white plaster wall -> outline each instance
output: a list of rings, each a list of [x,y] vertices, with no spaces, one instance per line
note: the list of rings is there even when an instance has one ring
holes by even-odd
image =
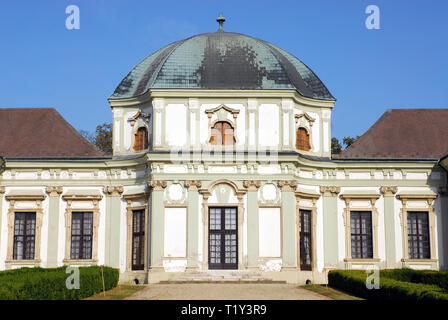
[[[243,202],[244,208],[243,206],[244,213],[244,217],[242,229],[243,239],[243,245],[242,249],[243,253],[242,252],[244,261],[247,261],[247,256],[248,252],[247,245],[247,232],[248,228],[247,219],[247,194],[245,194],[243,198]]]
[[[343,219],[343,211],[345,207],[345,202],[338,197],[337,200],[337,219],[338,223],[337,227],[338,231],[338,261],[344,261],[342,260],[346,257],[345,242],[345,237],[346,237],[344,224]]]
[[[208,122],[209,122],[207,114],[205,112],[206,110],[214,108],[220,105],[218,104],[202,104],[200,107],[200,143],[202,144],[206,144],[208,143],[209,135],[209,131]]]
[[[323,144],[323,151],[325,152],[329,152],[330,145],[329,138],[330,134],[329,123],[328,121],[324,121],[323,124],[323,137],[324,135]]]
[[[4,270],[5,268],[5,263],[7,251],[7,244],[8,232],[7,223],[8,203],[5,198],[4,194],[0,194],[0,196],[2,199],[2,204],[1,227],[0,232],[1,236],[0,243],[0,270]],[[8,190],[8,188],[5,189]]]
[[[203,197],[200,193],[199,196],[199,201],[198,208],[199,212],[198,227],[198,259],[200,267],[201,269],[204,258],[203,247],[204,243],[203,239],[204,235],[204,228],[203,224],[202,209]]]
[[[316,204],[316,213],[317,217],[316,226],[316,244],[317,266],[318,272],[322,272],[324,267],[324,249],[323,236],[324,238],[323,231],[323,200],[321,196],[317,201]]]
[[[124,272],[126,271],[126,267],[127,243],[127,210],[127,205],[126,200],[122,197],[120,204],[121,205],[120,212],[120,241],[119,264],[120,272]],[[147,221],[144,222],[147,223]]]
[[[402,258],[403,258],[402,239],[402,229],[400,219],[400,211],[402,207],[402,202],[394,197],[394,208],[395,230],[395,236],[396,258],[396,263],[399,263]]]
[[[168,104],[165,108],[165,131],[166,143],[170,146],[182,146],[186,144],[189,139],[189,134],[187,131],[187,107],[183,104]]]
[[[58,228],[58,242],[57,261],[57,265],[60,266],[64,265],[63,258],[64,260],[65,250],[65,237],[66,239],[65,232],[65,213],[67,206],[67,202],[63,200],[62,201],[62,196],[59,201],[59,207],[60,209],[59,213]],[[63,193],[67,191],[67,188],[63,188]]]
[[[279,115],[280,111],[278,105],[274,104],[261,104],[258,109],[259,121],[258,125],[259,143],[260,146],[268,146],[272,147],[274,146],[278,146],[280,141],[279,138]]]
[[[41,239],[41,252],[40,250],[42,264],[41,262],[41,266],[45,267],[47,266],[48,256],[48,235],[49,225],[48,227],[49,221],[49,198],[48,195],[42,203],[43,214],[42,218]],[[41,189],[44,193],[45,195],[45,188],[41,188]]]
[[[281,257],[281,223],[280,208],[259,208],[259,257]]]
[[[382,262],[386,260],[386,248],[385,239],[384,210],[384,197],[380,197],[376,202],[375,207],[377,208],[378,214],[378,227],[377,231],[378,231],[377,235],[378,243],[378,254],[379,258]]]
[[[443,216],[442,218],[441,203],[441,197],[439,197],[435,199],[433,206],[436,216],[434,229],[435,243],[435,249],[436,257],[440,259],[439,262],[439,266],[443,266],[445,262],[443,258],[444,254],[440,255],[439,252],[443,252],[443,247],[442,226],[443,226],[442,222]]]
[[[236,125],[237,129],[236,133],[237,143],[238,146],[244,146],[246,141],[245,142],[246,132],[246,111],[245,107],[241,104],[227,104],[225,105],[229,107],[236,110],[239,110],[239,115],[238,113],[237,118]]]
[[[129,111],[131,112],[126,112],[124,116],[124,133],[123,131],[124,139],[124,148],[128,151],[130,150],[131,146],[131,141],[132,129],[131,124],[129,121],[130,118],[136,115],[138,111]]]
[[[164,217],[164,257],[186,257],[186,233],[187,229],[186,220],[186,208],[165,208]]]
[[[319,152],[320,150],[320,130],[321,132],[320,123],[320,118],[318,113],[310,112],[307,113],[315,120],[312,127],[312,138],[313,152]]]

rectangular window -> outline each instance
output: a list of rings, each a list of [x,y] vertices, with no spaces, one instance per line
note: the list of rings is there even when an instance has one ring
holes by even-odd
[[[92,259],[92,249],[93,227],[93,212],[72,212],[71,247],[71,259]]]
[[[312,270],[311,264],[312,258],[312,245],[311,210],[300,210],[300,227],[301,225],[300,234],[300,260],[301,270]]]
[[[352,258],[373,258],[372,224],[371,215],[371,211],[351,211],[350,221],[351,225],[351,244]]]
[[[407,212],[408,236],[408,251],[410,259],[430,259],[429,229],[428,218],[428,212]]]
[[[145,237],[145,210],[133,210],[132,234],[132,270],[144,270],[144,259]]]
[[[36,212],[16,212],[15,215],[14,233],[13,256],[13,260],[33,260],[35,253],[35,239],[36,217]]]

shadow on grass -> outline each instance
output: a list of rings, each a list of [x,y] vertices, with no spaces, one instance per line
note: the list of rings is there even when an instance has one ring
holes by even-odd
[[[85,299],[86,300],[121,300],[128,297],[146,287],[145,285],[118,285],[118,286],[112,289],[105,292],[105,294],[102,292],[96,294],[90,297]]]
[[[333,299],[336,300],[366,300],[346,293],[339,290],[334,289],[325,285],[304,285],[306,286],[302,286],[302,288],[318,293]]]

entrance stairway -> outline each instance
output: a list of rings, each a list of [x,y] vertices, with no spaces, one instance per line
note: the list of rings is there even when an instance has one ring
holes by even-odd
[[[176,276],[171,279],[167,281],[161,281],[160,283],[170,284],[191,283],[235,283],[258,284],[283,284],[287,281],[279,281],[270,279],[263,276],[258,272],[243,270],[209,270],[202,272],[190,272],[186,273]]]

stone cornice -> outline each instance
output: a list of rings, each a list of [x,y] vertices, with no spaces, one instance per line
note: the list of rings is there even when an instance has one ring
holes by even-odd
[[[154,191],[163,191],[167,186],[167,182],[163,180],[153,180],[148,182],[148,186]]]
[[[247,191],[256,191],[260,188],[261,184],[261,181],[259,180],[247,180],[243,181],[243,186],[249,190]]]
[[[187,187],[189,191],[197,191],[202,186],[202,182],[199,180],[186,180],[185,182],[185,186]]]
[[[120,197],[124,190],[123,186],[104,186],[104,191],[106,195],[106,196],[115,197]]]
[[[46,189],[46,193],[51,197],[57,197],[61,195],[63,191],[63,187],[61,186],[47,186]]]
[[[398,189],[397,186],[384,186],[380,187],[380,192],[385,196],[393,196],[397,193]]]
[[[336,197],[340,192],[340,187],[334,186],[320,186],[320,191],[323,195],[324,196],[329,196]]]
[[[282,190],[283,191],[295,191],[297,187],[298,184],[296,180],[280,180],[279,182],[278,180],[278,185]]]
[[[151,89],[142,95],[132,98],[127,98],[117,99],[109,98],[108,100],[111,107],[119,107],[140,105],[153,99],[162,98],[189,98],[193,96],[197,98],[208,98],[212,97],[229,98],[239,98],[243,99],[252,98],[291,98],[297,103],[303,105],[313,107],[333,108],[335,101],[333,100],[320,100],[309,98],[302,96],[294,89],[278,90],[241,90],[219,89]]]

